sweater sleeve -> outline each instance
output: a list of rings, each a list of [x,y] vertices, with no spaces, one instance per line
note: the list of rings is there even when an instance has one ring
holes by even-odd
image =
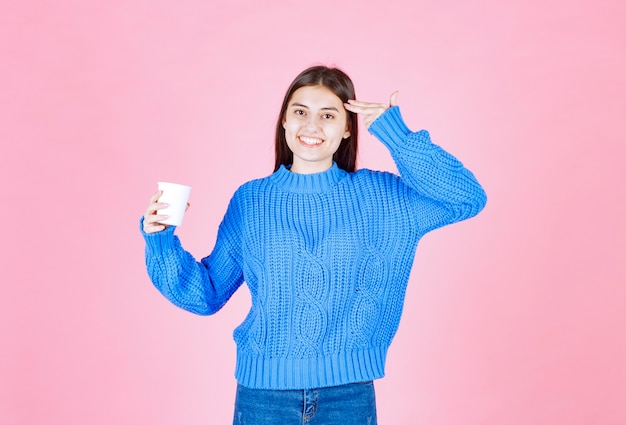
[[[472,173],[456,158],[432,142],[428,132],[424,130],[413,132],[408,129],[402,117],[398,105],[390,108],[373,122],[367,130],[375,136],[389,149],[402,179],[415,195],[414,201],[417,223],[424,233],[442,226],[470,218],[479,213],[486,204],[486,194]]]
[[[179,239],[174,233],[175,226],[171,226],[160,232],[148,234],[141,230],[146,243],[145,257],[148,274],[156,288],[171,302],[178,307],[199,315],[210,315],[218,311],[230,298],[243,282],[243,274],[241,264],[240,245],[238,241],[238,222],[236,209],[232,201],[219,228],[216,244],[211,254],[199,261],[183,248]]]

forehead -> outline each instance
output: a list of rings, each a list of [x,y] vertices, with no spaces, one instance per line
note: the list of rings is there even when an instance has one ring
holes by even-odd
[[[324,86],[317,85],[315,86],[305,86],[298,89],[293,93],[289,102],[290,105],[296,103],[313,108],[323,108],[332,106],[339,109],[343,109],[343,103],[339,97],[334,94],[331,90]]]

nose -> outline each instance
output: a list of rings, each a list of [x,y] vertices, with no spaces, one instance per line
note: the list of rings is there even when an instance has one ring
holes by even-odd
[[[317,130],[319,127],[319,125],[317,117],[313,115],[311,115],[308,120],[305,127],[307,131],[317,131]]]

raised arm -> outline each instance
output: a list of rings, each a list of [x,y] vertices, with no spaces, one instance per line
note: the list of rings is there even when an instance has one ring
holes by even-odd
[[[456,158],[432,142],[427,131],[412,132],[406,125],[395,102],[397,93],[393,93],[389,107],[385,104],[355,101],[351,101],[346,105],[346,109],[364,115],[365,124],[371,123],[367,130],[378,138],[390,151],[402,179],[416,193],[415,204],[419,212],[418,222],[425,232],[444,225],[470,218],[482,210],[486,202],[486,194],[472,173]]]

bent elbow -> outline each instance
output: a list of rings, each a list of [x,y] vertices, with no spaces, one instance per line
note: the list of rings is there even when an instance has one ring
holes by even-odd
[[[473,217],[479,214],[484,208],[487,202],[487,196],[485,192],[482,187],[478,186],[477,190],[467,199],[462,203],[462,207],[460,211],[457,211],[457,220],[460,221],[468,219]]]
[[[486,193],[482,187],[479,187],[479,190],[476,195],[473,205],[473,212],[472,216],[474,216],[481,212],[485,207],[487,202],[487,197]]]

